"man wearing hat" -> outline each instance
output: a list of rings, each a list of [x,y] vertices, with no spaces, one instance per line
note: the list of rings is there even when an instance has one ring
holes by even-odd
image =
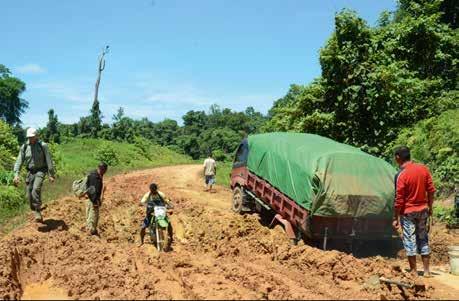
[[[21,146],[14,168],[15,177],[14,180],[15,184],[19,184],[19,171],[24,164],[28,172],[26,179],[26,192],[30,205],[31,210],[34,211],[36,222],[44,222],[41,213],[41,190],[45,175],[49,173],[49,178],[52,183],[55,179],[55,171],[53,161],[47,144],[39,140],[37,130],[33,128],[29,128],[27,131],[28,142]]]

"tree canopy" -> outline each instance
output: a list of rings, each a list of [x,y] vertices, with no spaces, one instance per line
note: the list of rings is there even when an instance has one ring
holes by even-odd
[[[28,102],[19,96],[26,90],[26,86],[24,82],[15,77],[11,76],[10,70],[3,65],[0,64],[0,119],[11,125],[19,125],[21,122],[20,116],[26,111],[24,110],[28,108]]]
[[[442,9],[444,1],[400,1],[398,10],[393,14],[384,11],[377,27],[371,27],[353,11],[344,10],[335,16],[335,31],[320,52],[320,62],[322,69],[322,76],[308,85],[292,85],[287,95],[276,102],[270,112],[271,118],[264,130],[280,130],[316,133],[356,146],[375,154],[381,154],[389,142],[394,140],[403,128],[410,126],[423,119],[440,114],[442,110],[457,108],[457,85],[459,42],[457,31],[453,29],[453,23],[443,23],[444,13]]]

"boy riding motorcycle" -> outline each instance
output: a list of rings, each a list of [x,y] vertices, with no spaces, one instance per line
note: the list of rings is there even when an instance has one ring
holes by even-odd
[[[146,207],[146,216],[143,221],[141,228],[140,235],[140,242],[139,247],[144,244],[144,239],[146,232],[146,230],[150,225],[152,221],[154,213],[154,206],[164,206],[170,209],[174,208],[171,202],[165,195],[165,194],[158,190],[157,184],[153,183],[150,186],[150,191],[145,194],[140,201],[140,205]],[[169,223],[168,234],[172,239],[172,227]]]

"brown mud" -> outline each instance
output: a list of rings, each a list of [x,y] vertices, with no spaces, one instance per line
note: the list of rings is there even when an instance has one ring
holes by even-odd
[[[2,238],[0,242],[0,299],[48,299],[52,298],[85,299],[314,299],[450,299],[459,298],[459,290],[434,278],[429,280],[419,279],[425,285],[408,289],[374,283],[379,276],[410,282],[414,281],[403,269],[407,266],[403,259],[396,258],[390,259],[379,256],[359,258],[337,251],[323,251],[307,245],[291,246],[280,225],[270,229],[262,225],[257,215],[237,215],[230,210],[231,190],[219,186],[216,193],[206,193],[200,176],[200,166],[188,165],[153,169],[115,176],[107,180],[107,193],[101,209],[100,237],[88,236],[84,230],[85,201],[69,197],[49,204],[45,212],[45,224],[40,225],[30,222]],[[170,217],[174,230],[173,251],[159,254],[151,243],[137,248],[139,227],[144,216],[144,209],[137,204],[151,182],[157,182],[161,190],[169,196],[176,207]],[[448,233],[436,224],[432,238],[435,265],[447,265],[446,245],[459,242],[458,237]]]

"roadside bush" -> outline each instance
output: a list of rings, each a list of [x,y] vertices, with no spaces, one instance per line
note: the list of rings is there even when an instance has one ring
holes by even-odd
[[[439,206],[434,206],[433,211],[433,215],[436,220],[446,223],[448,225],[453,225],[457,223],[457,221],[455,215],[455,208],[453,207],[446,207],[438,205]]]
[[[213,156],[216,161],[225,162],[223,161],[228,161],[229,156],[226,155],[222,150],[218,149],[218,150],[213,151]]]
[[[60,175],[64,169],[64,165],[62,153],[60,150],[59,145],[54,143],[48,143],[48,145],[53,161],[56,172],[56,175]]]
[[[5,218],[15,216],[20,208],[25,207],[26,203],[25,202],[25,197],[23,191],[17,188],[12,186],[8,186],[0,185],[0,217]]]
[[[9,151],[5,149],[1,144],[0,147],[0,170],[4,170],[2,169],[8,170],[12,169],[14,162],[14,158]]]
[[[0,120],[0,169],[8,169],[6,170],[12,169],[14,162],[16,156],[19,149],[19,147],[16,136],[14,136],[12,128],[7,124]]]
[[[0,121],[0,145],[6,149],[7,151],[13,155],[18,151],[19,147],[16,136],[14,136],[13,131],[13,129],[7,124],[1,120]]]
[[[151,161],[151,157],[150,156],[149,151],[152,145],[152,143],[148,140],[142,137],[135,137],[134,140],[134,145],[137,152],[139,154],[143,157]]]
[[[392,158],[394,149],[401,145],[407,145],[411,150],[413,160],[426,164],[430,169],[433,175],[435,184],[439,193],[443,195],[447,195],[453,192],[455,180],[459,177],[459,109],[447,111],[436,117],[433,117],[419,122],[412,127],[402,130],[396,140],[390,144],[385,153],[387,158]]]
[[[9,186],[13,184],[14,174],[13,172],[4,170],[0,170],[0,185],[5,185]]]
[[[115,166],[119,164],[119,159],[116,152],[114,148],[110,143],[105,142],[100,145],[96,151],[95,155],[95,159],[99,160],[97,161],[102,161],[106,163],[110,166]]]

